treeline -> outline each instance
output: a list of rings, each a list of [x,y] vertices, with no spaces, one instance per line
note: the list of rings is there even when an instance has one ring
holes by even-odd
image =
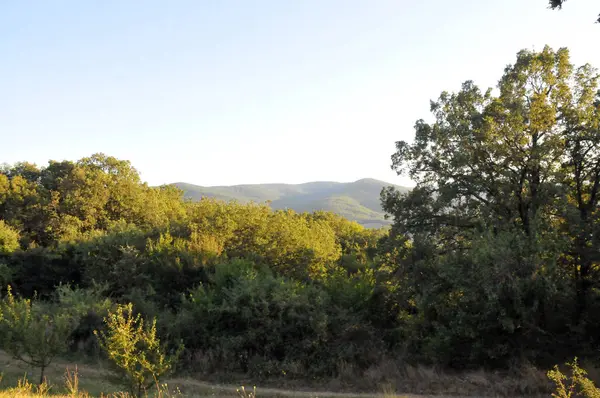
[[[418,185],[404,196],[391,189],[382,192],[382,205],[395,221],[391,230],[371,230],[327,212],[298,214],[291,211],[272,211],[267,205],[228,203],[207,199],[196,202],[186,201],[175,187],[147,187],[130,163],[100,154],[74,162],[51,162],[44,168],[22,162],[0,170],[0,282],[22,297],[34,297],[67,308],[77,307],[78,320],[71,335],[71,350],[94,356],[100,355],[93,331],[103,329],[102,319],[113,305],[132,303],[135,311],[147,319],[158,318],[158,335],[174,350],[184,344],[180,361],[184,368],[210,373],[241,373],[256,377],[321,378],[351,373],[358,376],[382,362],[432,364],[454,369],[481,368],[507,369],[531,364],[547,367],[575,356],[599,360],[600,308],[598,285],[600,258],[600,230],[598,205],[600,185],[600,101],[597,72],[589,66],[572,67],[567,50],[518,53],[516,64],[507,67],[496,91],[482,92],[470,81],[456,94],[443,93],[432,105],[434,122],[417,121],[414,143],[399,142],[392,162],[398,172],[407,172]]]
[[[133,303],[135,309],[148,318],[157,317],[160,334],[175,346],[183,341],[185,368],[198,367],[203,371],[249,372],[254,375],[332,375],[340,363],[372,363],[387,345],[373,322],[384,322],[387,315],[377,304],[375,267],[378,240],[385,236],[385,231],[368,229],[330,213],[321,212],[300,214],[290,211],[273,211],[265,204],[226,203],[209,199],[193,202],[184,200],[180,191],[171,187],[153,188],[141,183],[138,174],[128,162],[97,154],[75,162],[51,162],[43,169],[27,162],[4,167],[0,175],[0,265],[3,286],[11,285],[15,294],[57,302],[81,301],[80,306],[88,306],[73,334],[73,347],[97,356],[97,343],[92,331],[103,328],[102,320],[110,306],[97,304],[107,298],[114,303]]]

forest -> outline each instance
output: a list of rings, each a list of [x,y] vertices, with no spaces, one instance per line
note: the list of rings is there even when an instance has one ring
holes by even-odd
[[[151,187],[143,182],[130,162],[99,153],[76,161],[51,161],[43,168],[25,161],[0,168],[0,281],[2,288],[0,336],[5,351],[39,368],[41,373],[54,357],[78,356],[97,361],[113,360],[138,393],[158,374],[196,372],[211,378],[234,374],[257,383],[264,380],[324,380],[341,377],[354,386],[383,364],[425,366],[456,373],[480,369],[508,374],[532,367],[547,370],[576,358],[595,367],[600,359],[600,96],[598,71],[589,65],[572,65],[567,48],[520,51],[493,89],[483,90],[468,80],[457,93],[443,92],[431,105],[431,119],[416,121],[413,142],[398,141],[392,159],[392,169],[411,178],[417,185],[405,194],[391,187],[381,191],[381,204],[393,223],[389,228],[369,229],[329,212],[297,213],[290,210],[273,210],[265,204],[242,204],[211,199],[185,200],[180,190],[172,186]],[[136,346],[145,353],[136,364],[122,364]]]

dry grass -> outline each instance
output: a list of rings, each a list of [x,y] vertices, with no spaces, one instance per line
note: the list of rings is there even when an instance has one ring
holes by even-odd
[[[388,360],[359,373],[350,367],[341,367],[345,370],[335,379],[310,381],[302,380],[287,380],[283,378],[260,381],[261,392],[272,386],[276,391],[291,390],[296,394],[300,391],[326,390],[332,392],[342,392],[356,397],[373,396],[373,392],[386,392],[385,396],[391,396],[395,394],[404,394],[404,396],[411,396],[484,397],[549,397],[554,386],[547,377],[545,371],[530,367],[525,367],[508,372],[488,372],[483,370],[466,372],[450,372],[424,366],[413,366]],[[224,379],[211,379],[206,375],[201,375],[196,378],[216,382],[224,382]],[[236,383],[247,384],[248,380],[241,377],[233,379]],[[228,379],[225,384],[232,384],[232,379]],[[358,391],[365,394],[356,394]]]
[[[423,366],[402,365],[391,361],[383,362],[377,366],[367,370],[363,375],[359,375],[366,387],[371,389],[384,385],[395,391],[437,395],[442,394],[452,396],[520,397],[525,396],[549,396],[552,389],[552,384],[546,376],[546,372],[532,367],[526,367],[508,372],[487,372],[483,370],[455,373],[445,371]]]
[[[317,381],[309,385],[305,382],[285,379],[261,381],[257,393],[258,397],[279,398],[375,398],[475,397],[526,397],[549,396],[553,386],[546,376],[545,372],[532,368],[521,369],[510,375],[483,371],[453,374],[426,367],[417,367],[402,365],[392,361],[384,361],[379,365],[359,374],[350,368],[336,379],[325,381]],[[77,367],[77,380],[65,376],[65,369],[76,370],[76,364],[70,361],[58,360],[47,369],[48,390],[36,395],[34,388],[17,388],[19,379],[27,379],[37,381],[39,377],[39,371],[22,366],[0,351],[0,367],[3,371],[0,398],[17,397],[39,397],[43,396],[64,397],[100,397],[103,393],[105,397],[125,398],[121,387],[110,383],[108,377],[110,372],[100,364],[89,365],[81,364]],[[227,383],[220,384],[201,381],[201,377],[172,378],[164,382],[169,386],[168,395],[164,390],[161,396],[210,397],[257,398],[251,395],[253,383],[246,379],[229,379]],[[245,390],[246,394],[241,396],[237,390],[240,385],[251,386]],[[590,374],[595,373],[592,368]]]

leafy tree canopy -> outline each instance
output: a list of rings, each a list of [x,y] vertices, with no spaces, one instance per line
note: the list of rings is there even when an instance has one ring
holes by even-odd
[[[382,193],[383,206],[394,218],[391,240],[398,238],[397,253],[391,259],[412,291],[409,296],[417,297],[415,310],[420,311],[427,326],[447,330],[431,340],[431,352],[443,353],[442,347],[448,347],[448,358],[459,359],[453,349],[466,340],[483,348],[488,344],[494,345],[494,351],[485,351],[484,357],[499,357],[521,348],[512,345],[521,338],[510,337],[503,348],[487,341],[475,330],[490,327],[488,335],[498,336],[524,333],[531,336],[539,332],[538,326],[524,319],[546,318],[542,303],[556,299],[544,296],[561,284],[572,299],[569,323],[583,327],[591,322],[590,304],[596,300],[595,290],[599,283],[600,245],[600,112],[599,73],[589,65],[576,67],[570,63],[568,50],[545,48],[541,52],[519,51],[515,63],[507,67],[495,90],[481,90],[471,81],[465,82],[458,93],[443,92],[437,101],[431,102],[432,122],[416,121],[414,142],[400,141],[392,158],[395,171],[409,175],[416,183],[416,188],[406,195],[389,188]],[[402,236],[411,238],[408,247],[403,243]],[[470,319],[472,313],[488,314]],[[495,321],[481,323],[483,318]]]

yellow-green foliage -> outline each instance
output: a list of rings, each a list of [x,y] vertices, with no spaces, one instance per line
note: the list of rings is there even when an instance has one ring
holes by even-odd
[[[156,334],[156,318],[149,325],[145,325],[144,320],[140,314],[134,315],[132,304],[118,306],[115,311],[110,311],[105,320],[107,332],[94,332],[99,338],[101,346],[105,351],[109,359],[113,362],[122,378],[134,396],[139,396],[154,385],[158,386],[160,377],[171,371],[179,353],[172,356],[167,356]]]
[[[271,264],[273,269],[285,275],[297,276],[302,277],[307,274],[314,278],[319,278],[326,273],[329,266],[340,258],[340,250],[333,231],[325,222],[310,219],[291,211],[277,211],[269,214],[265,221],[266,222],[264,234],[258,236],[259,240],[254,248],[249,249],[263,256],[267,264]]]
[[[203,200],[193,206],[194,215],[192,222],[197,223],[199,231],[212,231],[216,238],[217,247],[231,257],[250,257],[270,265],[276,270],[286,274],[304,274],[318,275],[324,271],[328,263],[335,262],[341,255],[333,232],[326,223],[315,221],[292,211],[272,211],[267,205],[227,203],[220,203],[213,200]]]
[[[51,160],[46,168],[40,169],[30,163],[19,163],[0,172],[0,201],[4,207],[1,217],[20,231],[27,230],[26,240],[44,245],[54,244],[58,242],[71,242],[99,231],[105,231],[122,222],[133,223],[142,227],[158,227],[185,219],[185,207],[178,189],[171,187],[152,188],[141,182],[138,172],[128,162],[99,153],[75,162],[67,161],[57,162]]]
[[[84,391],[79,388],[79,375],[76,367],[73,372],[67,368],[64,378],[64,390],[67,392],[63,394],[54,392],[56,386],[50,385],[45,382],[35,385],[28,381],[26,377],[20,378],[15,387],[10,387],[0,391],[0,398],[43,398],[47,397],[60,398],[90,398],[91,396],[88,392]],[[166,383],[161,385],[157,385],[157,389],[151,394],[146,394],[146,397],[163,398],[172,398],[182,396],[181,391],[177,387],[172,393]],[[102,392],[99,398],[134,398],[135,396],[127,392],[106,393]]]
[[[298,214],[292,211],[273,211],[266,205],[252,204],[226,203],[211,199],[203,199],[200,201],[189,205],[191,240],[195,242],[195,246],[218,255],[225,254],[230,257],[239,257],[250,258],[269,265],[275,270],[290,276],[306,276],[319,277],[327,271],[328,266],[340,260],[341,250],[334,231],[326,220],[315,218],[305,214]]]
[[[50,387],[44,382],[36,386],[29,382],[26,378],[18,379],[18,385],[0,392],[0,397],[13,397],[17,398],[40,397],[45,397],[50,396]],[[74,397],[78,397],[78,395],[74,395]]]
[[[9,254],[13,252],[19,248],[19,235],[18,231],[13,228],[0,219],[0,255],[5,254]]]
[[[575,358],[573,362],[567,364],[570,369],[571,376],[569,377],[561,372],[558,366],[555,366],[554,369],[547,373],[548,377],[556,384],[556,391],[551,395],[555,398],[569,398],[573,397],[596,398],[600,398],[600,388],[596,387],[593,381],[587,377],[587,372],[578,366],[577,358]]]

